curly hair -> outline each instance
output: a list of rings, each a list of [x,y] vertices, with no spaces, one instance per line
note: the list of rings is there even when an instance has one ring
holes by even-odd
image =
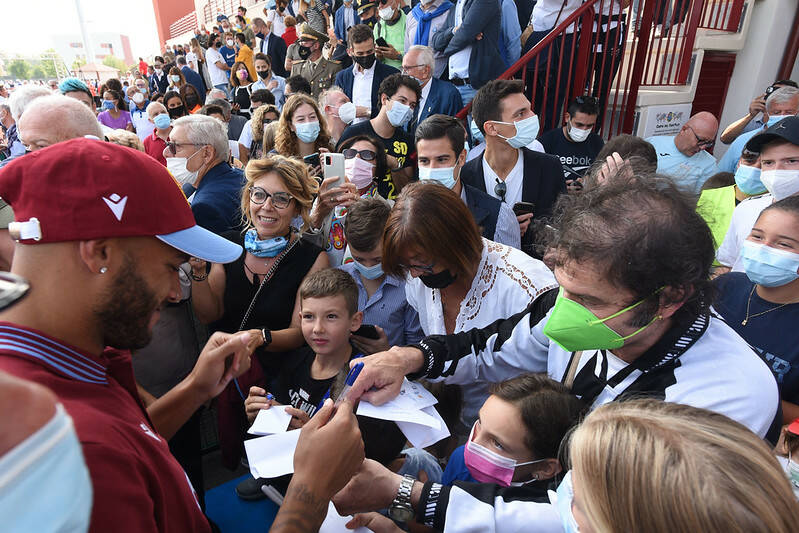
[[[267,104],[259,107],[253,111],[252,118],[250,125],[253,136],[253,139],[262,140],[264,133],[264,124],[263,126],[264,115],[271,112],[279,116],[280,112],[276,106]]]
[[[309,175],[308,168],[304,162],[298,159],[286,157],[279,155],[272,155],[261,159],[254,159],[249,161],[244,170],[246,181],[242,191],[241,203],[242,225],[246,230],[254,226],[249,214],[250,202],[249,188],[253,186],[254,182],[269,173],[275,173],[280,177],[289,193],[296,202],[298,213],[302,218],[303,224],[301,231],[305,231],[310,225],[309,213],[318,188],[318,183]]]
[[[299,156],[299,146],[296,134],[291,128],[293,114],[301,105],[306,104],[310,105],[314,110],[318,119],[320,127],[320,131],[315,143],[315,149],[328,148],[330,144],[330,133],[323,114],[321,112],[315,100],[310,96],[302,94],[293,94],[286,102],[282,110],[275,138],[275,148],[278,153],[285,156],[294,157]]]

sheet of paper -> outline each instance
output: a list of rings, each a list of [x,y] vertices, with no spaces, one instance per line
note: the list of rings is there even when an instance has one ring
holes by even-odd
[[[301,430],[293,430],[287,432],[251,439],[244,442],[246,452],[251,473],[256,478],[272,478],[293,473],[293,456]]]
[[[356,411],[358,415],[385,420],[409,422],[423,425],[438,429],[440,428],[439,420],[434,417],[427,414],[422,410],[407,410],[385,405],[375,406],[367,402],[360,402]]]
[[[274,406],[268,409],[264,409],[260,410],[253,424],[248,431],[250,434],[262,436],[286,432],[292,416],[286,412],[284,406]]]
[[[349,530],[344,526],[351,520],[352,516],[343,517],[339,515],[332,502],[330,502],[327,516],[319,529],[319,533],[343,533],[352,531],[356,533],[371,533],[369,529],[362,527],[357,528],[353,530]]]
[[[397,425],[409,441],[417,448],[424,448],[433,444],[451,435],[446,425],[434,407],[430,406],[423,409],[422,412],[436,419],[439,423],[439,427],[435,428],[425,425],[408,422],[396,421]]]
[[[385,404],[386,407],[394,407],[407,410],[420,410],[438,403],[435,397],[430,392],[417,382],[412,382],[406,379],[404,379],[399,395],[395,398]]]

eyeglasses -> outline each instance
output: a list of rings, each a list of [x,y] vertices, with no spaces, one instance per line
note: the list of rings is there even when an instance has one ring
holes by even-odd
[[[206,146],[204,145],[200,145],[192,143],[179,143],[172,141],[167,141],[166,146],[169,150],[172,155],[175,156],[177,152],[178,147],[183,146]]]
[[[588,96],[579,96],[575,98],[575,102],[580,105],[596,105],[598,104],[598,100],[596,97]]]
[[[287,207],[293,198],[289,193],[281,192],[270,193],[259,187],[250,187],[248,190],[251,202],[257,205],[261,205],[265,203],[268,198],[272,198],[272,205],[278,209],[283,209]]]
[[[342,151],[342,153],[346,159],[352,159],[356,157],[356,155],[360,155],[361,159],[365,161],[373,161],[376,157],[376,153],[371,150],[360,150],[360,151],[350,148],[349,148]]]
[[[698,136],[692,128],[692,127],[688,126],[688,129],[692,132],[696,139],[697,145],[700,147],[707,147],[712,146],[715,142],[715,140],[711,139],[703,139]]]
[[[412,265],[398,264],[399,268],[406,271],[415,270],[423,272],[427,274],[432,274],[435,266],[435,262],[433,262],[428,265]]]
[[[499,197],[502,202],[504,202],[507,191],[507,186],[505,182],[500,180],[497,177],[494,189],[495,195]]]
[[[411,69],[422,68],[428,65],[422,64],[418,64],[420,65],[410,65],[406,67],[404,65],[402,68],[403,74],[407,74]]]

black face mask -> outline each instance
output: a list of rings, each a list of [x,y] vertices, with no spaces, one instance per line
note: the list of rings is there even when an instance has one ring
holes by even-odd
[[[419,276],[419,278],[426,287],[433,289],[442,289],[448,287],[456,280],[457,276],[453,274],[447,269],[435,274]]]
[[[364,69],[368,69],[372,67],[375,62],[376,58],[374,53],[364,56],[352,56],[353,61],[360,65]]]
[[[187,106],[192,109],[199,104],[199,100],[197,97],[189,96],[186,99]]]
[[[170,118],[174,119],[179,118],[185,115],[185,109],[183,105],[169,109],[168,112]]]
[[[257,71],[258,76],[262,79],[266,79],[269,76],[270,72],[271,71],[268,70],[264,71]]]
[[[303,46],[298,46],[298,54],[300,58],[304,60],[308,58],[311,54],[312,52],[310,48],[311,47]]]

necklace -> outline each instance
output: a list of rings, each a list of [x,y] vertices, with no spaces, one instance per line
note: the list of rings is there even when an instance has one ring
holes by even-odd
[[[779,305],[770,309],[754,314],[750,316],[749,312],[750,308],[751,300],[754,293],[757,285],[754,285],[751,291],[747,302],[746,315],[744,319],[741,323],[742,326],[746,326],[750,318],[754,318],[768,313],[779,309],[783,307],[797,302],[787,302]]]

